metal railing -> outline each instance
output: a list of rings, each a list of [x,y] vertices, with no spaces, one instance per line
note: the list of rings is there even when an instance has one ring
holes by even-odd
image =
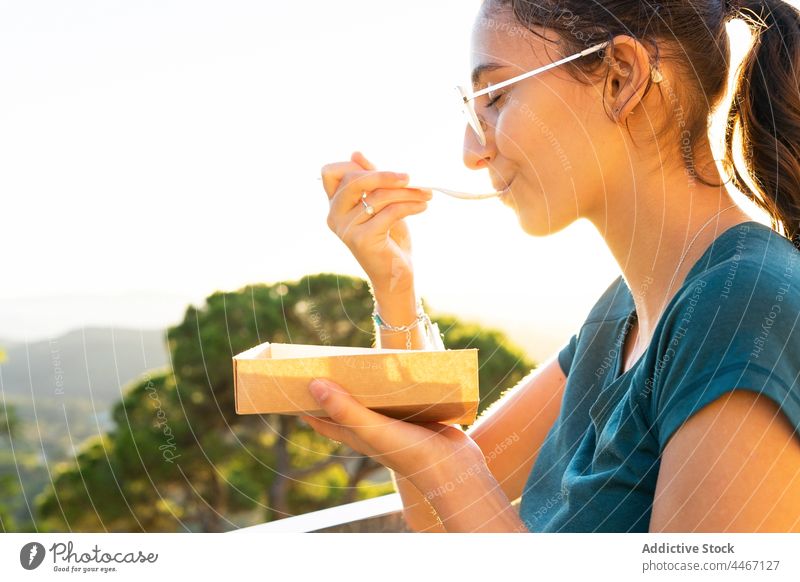
[[[402,515],[403,504],[399,493],[390,494],[311,512],[234,530],[229,533],[277,533],[334,532],[384,531],[409,532]]]
[[[382,532],[407,533],[412,531],[406,523],[402,513],[403,505],[399,493],[390,494],[298,515],[238,529],[228,533],[293,533],[326,532],[352,533],[361,532]],[[521,499],[517,498],[511,504],[517,512]]]

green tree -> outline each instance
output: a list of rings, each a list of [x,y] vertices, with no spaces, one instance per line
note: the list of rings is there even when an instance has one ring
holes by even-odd
[[[16,433],[19,423],[19,419],[13,406],[2,403],[0,403],[0,438],[7,439],[11,439]]]
[[[16,530],[17,524],[8,505],[9,500],[19,494],[19,485],[15,474],[8,470],[10,463],[0,455],[0,530],[4,532],[11,532]],[[9,451],[11,442],[18,429],[19,421],[13,406],[0,402],[0,451]]]
[[[131,384],[113,410],[115,428],[102,438],[84,443],[76,462],[58,467],[53,485],[36,500],[45,529],[83,531],[224,531],[248,522],[272,520],[391,491],[391,483],[371,484],[368,479],[381,465],[300,425],[293,415],[237,415],[234,408],[232,356],[262,342],[270,342],[369,347],[375,344],[371,316],[373,300],[366,280],[331,274],[319,274],[291,282],[251,285],[235,291],[212,293],[201,307],[188,306],[183,321],[166,332],[173,369],[155,370]],[[447,348],[479,347],[481,411],[504,389],[522,378],[533,366],[500,333],[431,314],[444,333]]]

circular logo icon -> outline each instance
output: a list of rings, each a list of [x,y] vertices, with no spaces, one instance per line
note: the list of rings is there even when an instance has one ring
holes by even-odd
[[[45,549],[43,545],[37,542],[30,542],[23,546],[20,552],[20,562],[23,568],[27,570],[32,570],[41,565],[45,557]]]

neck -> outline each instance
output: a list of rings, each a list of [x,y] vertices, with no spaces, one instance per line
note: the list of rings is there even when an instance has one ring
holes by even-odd
[[[696,182],[681,192],[668,186],[682,181],[658,178],[653,183],[633,188],[621,195],[612,197],[599,215],[587,217],[599,231],[621,269],[623,276],[633,295],[636,310],[638,349],[648,344],[664,308],[681,287],[688,273],[714,240],[726,229],[752,218],[738,208],[725,188],[709,187]]]

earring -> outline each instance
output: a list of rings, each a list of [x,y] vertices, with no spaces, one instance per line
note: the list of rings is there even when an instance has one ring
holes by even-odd
[[[663,76],[659,70],[655,67],[651,67],[651,78],[654,83],[659,83],[663,80]]]

